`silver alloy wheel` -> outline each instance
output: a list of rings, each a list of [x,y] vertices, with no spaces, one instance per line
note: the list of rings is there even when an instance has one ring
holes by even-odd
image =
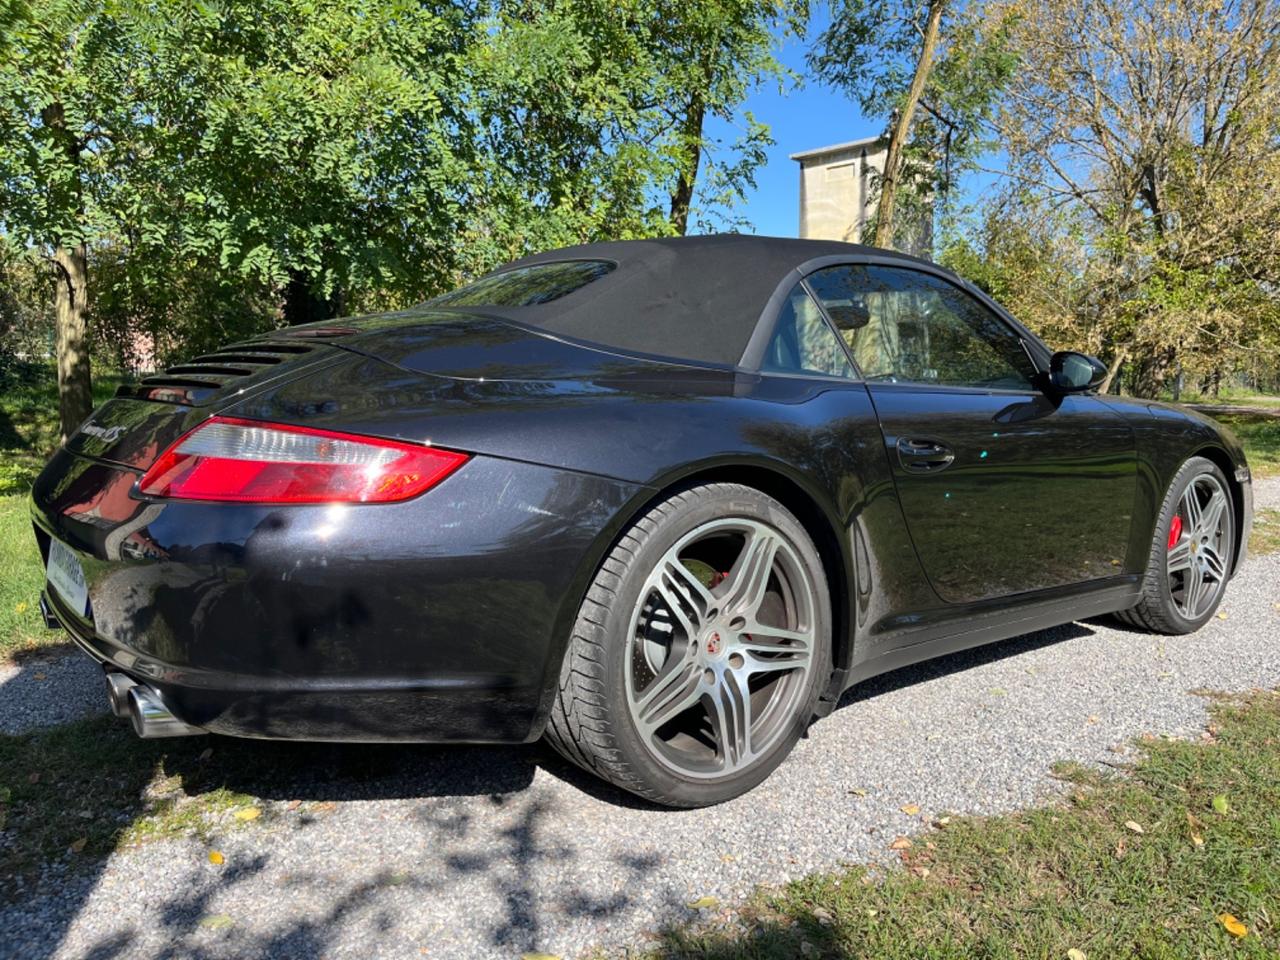
[[[1227,510],[1230,505],[1229,496],[1215,476],[1205,473],[1195,477],[1185,488],[1171,523],[1166,565],[1171,597],[1179,614],[1188,620],[1195,620],[1212,607],[1225,585],[1227,566],[1226,560],[1230,546],[1227,542]]]
[[[629,714],[645,746],[658,761],[681,775],[698,778],[720,777],[745,769],[770,750],[790,727],[796,705],[807,693],[817,637],[815,588],[796,551],[778,531],[765,524],[741,517],[709,521],[688,533],[666,552],[643,586],[628,630],[625,682]]]

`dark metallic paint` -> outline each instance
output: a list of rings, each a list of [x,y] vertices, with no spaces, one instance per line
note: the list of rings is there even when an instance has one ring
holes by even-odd
[[[838,602],[835,668],[824,710],[849,683],[911,661],[1133,604],[1162,494],[1185,457],[1206,452],[1233,468],[1245,464],[1239,446],[1218,426],[1174,408],[1086,395],[1052,398],[1032,392],[951,391],[814,377],[762,376],[749,370],[623,355],[493,319],[434,310],[345,321],[339,337],[284,369],[240,383],[196,407],[119,397],[93,414],[100,436],[79,435],[47,466],[33,489],[33,513],[43,551],[54,534],[77,550],[88,578],[93,622],[53,602],[61,622],[94,657],[156,684],[185,721],[230,734],[324,739],[519,740],[540,736],[576,611],[597,566],[622,530],[666,489],[697,479],[745,479],[781,497],[819,541]],[[148,459],[213,412],[438,444],[476,454],[460,471],[416,500],[391,506],[275,507],[148,501],[131,490]],[[933,435],[956,451],[955,463],[936,476],[908,476],[895,455],[897,438]],[[1243,530],[1251,510],[1250,487],[1232,481]],[[1026,334],[1037,365],[1047,363],[1048,349]],[[101,439],[114,425],[126,428],[114,443]]]

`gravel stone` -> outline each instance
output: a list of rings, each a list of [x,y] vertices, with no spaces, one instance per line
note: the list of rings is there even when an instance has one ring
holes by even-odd
[[[16,660],[8,662],[0,661],[0,733],[12,735],[39,728],[64,724],[87,717],[109,712],[101,667],[81,652],[61,649],[56,651],[24,653]]]
[[[1195,736],[1204,728],[1206,701],[1191,690],[1280,686],[1280,554],[1251,560],[1230,587],[1220,617],[1192,637],[1160,637],[1119,627],[1110,618],[1075,623],[900,671],[862,684],[810,732],[775,776],[746,797],[710,810],[671,812],[644,805],[575,771],[544,748],[396,747],[397,774],[356,783],[341,776],[343,761],[371,748],[338,748],[303,782],[234,784],[266,798],[267,815],[204,843],[194,839],[150,843],[87,867],[56,860],[16,903],[0,908],[0,957],[368,958],[379,957],[515,958],[530,950],[572,957],[596,945],[612,948],[643,943],[647,931],[698,917],[686,904],[704,895],[730,906],[754,889],[854,861],[886,860],[893,837],[918,831],[942,812],[991,814],[1050,799],[1062,787],[1047,775],[1057,760],[1115,763],[1141,733]],[[67,666],[38,687],[49,698],[69,703],[85,674]],[[226,855],[223,867],[208,863],[211,847]],[[8,701],[21,681],[9,679],[0,701]],[[921,806],[917,817],[900,812],[907,803]],[[41,709],[33,704],[15,714],[34,717]]]

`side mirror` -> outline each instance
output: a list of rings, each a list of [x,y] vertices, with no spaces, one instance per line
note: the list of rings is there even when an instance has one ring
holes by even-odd
[[[1108,370],[1101,361],[1093,357],[1074,351],[1060,351],[1053,354],[1050,363],[1048,383],[1053,390],[1063,394],[1083,392],[1097,389],[1107,377]]]

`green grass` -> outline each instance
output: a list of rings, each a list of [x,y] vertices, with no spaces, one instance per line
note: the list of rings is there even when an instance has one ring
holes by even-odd
[[[1254,524],[1249,541],[1248,550],[1251,555],[1259,555],[1280,552],[1280,509],[1261,509],[1255,513]]]
[[[0,495],[25,493],[44,463],[57,447],[59,440],[57,387],[53,367],[46,364],[16,366],[0,375]],[[95,407],[110,398],[123,379],[116,374],[95,372],[93,386],[93,400]]]
[[[1260,411],[1256,413],[1212,413],[1213,418],[1229,427],[1240,440],[1244,448],[1252,473],[1256,476],[1271,476],[1280,475],[1280,414],[1268,411]]]
[[[44,577],[39,554],[33,534],[25,496],[2,496],[0,500],[0,660],[30,647],[65,640],[60,632],[45,630],[39,614],[38,600]]]
[[[0,378],[0,660],[29,647],[63,641],[61,633],[45,630],[38,615],[38,598],[44,578],[27,511],[26,496],[33,479],[59,444],[57,386],[51,365],[27,365],[9,369]],[[94,404],[105,403],[122,380],[112,373],[95,376]]]
[[[897,866],[857,869],[802,880],[760,896],[739,914],[744,925],[728,932],[690,927],[669,931],[649,957],[760,960],[806,957],[843,958],[1063,958],[1076,949],[1090,958],[1276,957],[1280,951],[1280,697],[1267,691],[1215,703],[1212,740],[1199,742],[1155,740],[1141,744],[1142,757],[1130,775],[1103,776],[1078,764],[1059,767],[1057,775],[1072,785],[1068,801],[999,818],[957,818],[916,838]],[[1244,938],[1232,937],[1217,917],[1230,913],[1248,928]]]

